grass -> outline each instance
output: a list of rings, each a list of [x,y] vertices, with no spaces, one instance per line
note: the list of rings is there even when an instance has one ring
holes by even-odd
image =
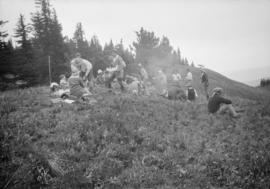
[[[206,107],[206,101],[201,97],[194,103],[171,101],[157,96],[147,97],[134,96],[129,94],[115,94],[105,92],[101,89],[97,89],[96,98],[99,102],[95,105],[79,104],[50,104],[48,88],[42,87],[8,91],[1,94],[0,101],[1,124],[0,141],[1,145],[0,182],[0,188],[148,188],[270,188],[270,107],[269,103],[233,97],[235,107],[246,109],[239,119],[233,119],[226,115],[208,115]]]

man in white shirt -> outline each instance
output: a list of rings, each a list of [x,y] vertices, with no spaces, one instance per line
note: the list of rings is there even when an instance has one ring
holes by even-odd
[[[191,72],[190,71],[189,67],[187,70],[187,74],[185,80],[186,78],[186,86],[192,86],[193,77]]]
[[[86,86],[91,87],[90,85],[93,79],[93,69],[92,63],[85,59],[81,58],[81,57],[80,53],[77,53],[75,58],[71,61],[71,67],[74,66],[80,71],[80,76],[83,80],[85,82]]]
[[[123,85],[124,71],[125,66],[126,68],[126,63],[124,61],[121,56],[120,56],[114,52],[113,52],[111,56],[110,57],[111,63],[113,67],[109,69],[109,68],[106,70],[112,73],[110,77],[106,83],[106,86],[109,88],[111,88],[111,84],[114,79],[116,78],[121,88],[121,91],[124,91],[125,89]]]

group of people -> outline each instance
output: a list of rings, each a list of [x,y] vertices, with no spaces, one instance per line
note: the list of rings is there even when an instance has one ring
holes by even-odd
[[[77,53],[75,58],[71,60],[70,64],[71,68],[71,76],[67,79],[64,74],[60,76],[60,87],[63,94],[67,94],[66,91],[69,90],[69,95],[85,101],[91,95],[91,91],[95,85],[95,83],[105,83],[105,86],[111,91],[112,87],[112,83],[115,79],[120,86],[122,92],[126,90],[124,83],[124,71],[126,64],[122,57],[113,51],[109,57],[109,60],[112,66],[103,71],[98,69],[97,78],[94,78],[93,71],[93,65],[87,60],[81,57],[80,53]],[[167,75],[160,69],[154,77],[150,77],[141,63],[138,64],[139,70],[139,78],[134,82],[134,86],[138,87],[138,91],[143,90],[145,94],[149,94],[148,88],[154,84],[157,95],[158,94],[169,99],[178,100],[178,99],[183,100],[194,101],[198,96],[196,91],[193,87],[193,76],[189,68],[186,71],[186,75],[182,78],[181,73],[174,72],[168,80]],[[208,77],[204,69],[201,69],[201,75],[200,79],[203,86],[206,98],[208,101],[208,109],[209,113],[229,111],[234,118],[239,116],[232,105],[232,101],[223,97],[223,89],[218,87],[213,89],[211,96],[209,96],[208,90],[209,84]],[[183,91],[183,84],[185,88]]]

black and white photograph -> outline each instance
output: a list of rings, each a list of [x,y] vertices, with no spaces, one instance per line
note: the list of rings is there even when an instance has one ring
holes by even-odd
[[[15,0],[0,0],[0,188],[7,189],[35,188],[40,189],[212,189],[270,189],[270,0]]]

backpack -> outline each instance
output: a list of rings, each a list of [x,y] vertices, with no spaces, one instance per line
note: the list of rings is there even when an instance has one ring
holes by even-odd
[[[188,92],[187,99],[191,101],[195,100],[196,95],[195,94],[195,89],[191,88],[188,88]]]

